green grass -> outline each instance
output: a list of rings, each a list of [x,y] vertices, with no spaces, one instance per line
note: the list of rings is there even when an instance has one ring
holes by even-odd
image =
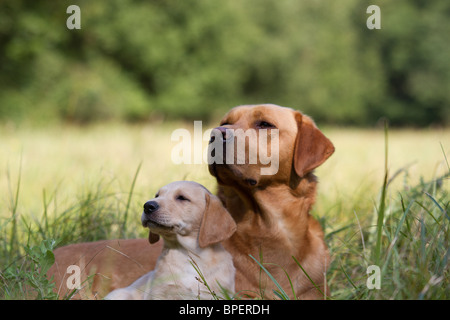
[[[42,274],[52,260],[52,251],[54,247],[72,243],[102,239],[146,237],[146,231],[140,224],[141,206],[162,186],[172,181],[185,179],[198,181],[214,192],[216,183],[204,165],[174,165],[170,159],[171,149],[177,143],[170,140],[171,131],[180,127],[192,127],[192,123],[172,123],[148,126],[102,125],[87,127],[53,127],[42,129],[0,127],[0,292],[0,299],[56,298],[51,293],[51,285]],[[323,130],[336,146],[336,153],[315,172],[320,180],[317,199],[313,214],[323,225],[332,260],[327,276],[331,299],[448,299],[450,290],[448,264],[449,252],[449,152],[450,130],[389,130],[387,141],[383,130],[338,129],[330,128]],[[366,283],[368,278],[366,271],[369,265],[378,265],[381,271],[381,289],[368,290]],[[279,298],[287,298],[286,292],[279,290]]]
[[[448,270],[449,246],[449,197],[448,190],[443,190],[441,185],[448,184],[449,173],[435,180],[420,183],[406,191],[397,191],[395,195],[389,196],[389,189],[385,178],[381,187],[379,203],[374,203],[372,214],[364,217],[365,221],[361,225],[357,222],[349,224],[349,228],[326,234],[326,239],[334,258],[328,273],[330,288],[334,299],[449,299],[449,274]],[[381,290],[368,290],[366,283],[367,279],[366,270],[369,265],[377,265],[381,270]],[[359,215],[355,211],[355,218]]]

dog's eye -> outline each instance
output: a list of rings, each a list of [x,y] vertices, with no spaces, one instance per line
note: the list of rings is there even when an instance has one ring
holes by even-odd
[[[256,127],[259,129],[267,129],[276,128],[276,126],[268,122],[264,121],[259,121],[256,123]]]
[[[226,122],[224,122],[219,125],[221,126],[230,125],[230,123]]]
[[[182,201],[190,201],[190,200],[182,195],[178,195],[176,199]]]
[[[159,196],[158,192],[155,196],[155,198],[158,198]]]

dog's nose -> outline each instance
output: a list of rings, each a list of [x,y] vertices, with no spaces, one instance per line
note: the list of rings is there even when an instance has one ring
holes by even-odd
[[[220,126],[218,127],[217,127],[212,130],[209,143],[211,143],[215,141],[216,136],[222,136],[222,141],[224,142],[231,137],[231,132],[224,127]]]
[[[144,204],[144,211],[146,214],[150,214],[156,211],[159,207],[158,203],[155,201],[149,201]]]

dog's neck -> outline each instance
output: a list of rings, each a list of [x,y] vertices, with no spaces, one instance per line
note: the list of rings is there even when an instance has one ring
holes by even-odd
[[[233,217],[238,225],[238,229],[233,237],[247,237],[249,230],[255,230],[256,225],[260,231],[255,234],[259,239],[249,237],[248,242],[264,247],[264,243],[270,243],[276,240],[277,237],[285,237],[279,240],[288,241],[288,246],[294,250],[304,241],[308,239],[301,239],[295,236],[301,234],[304,238],[308,233],[308,225],[309,213],[315,201],[317,181],[316,177],[310,173],[303,178],[299,179],[293,184],[288,185],[285,183],[274,184],[260,188],[256,187],[252,189],[235,186],[226,186],[220,185],[218,194]],[[289,210],[289,214],[283,214],[283,210]],[[304,232],[299,232],[299,228],[304,228]],[[279,197],[283,194],[283,198]]]
[[[191,236],[187,236],[175,235],[177,236],[170,237],[164,236],[164,245],[163,250],[166,254],[170,251],[176,251],[190,257],[194,259],[198,258],[203,259],[203,256],[207,256],[210,255],[210,251],[218,251],[224,248],[219,244],[213,244],[205,248],[200,248],[198,241],[198,237]]]
[[[247,213],[251,212],[266,217],[265,212],[273,212],[274,208],[280,208],[280,201],[285,201],[289,203],[301,200],[308,200],[311,207],[314,202],[316,194],[317,179],[314,174],[310,173],[303,178],[291,179],[289,184],[283,183],[276,183],[262,187],[246,188],[236,184],[231,186],[223,185],[219,185],[218,190],[218,195],[237,223],[241,221]],[[270,210],[262,205],[270,203],[274,206]],[[280,194],[284,195],[285,199],[279,199]],[[306,211],[310,212],[310,208]]]
[[[292,256],[296,257],[301,264],[308,267],[314,261],[311,257],[319,255],[326,249],[324,245],[320,244],[316,234],[317,222],[311,217],[309,213],[315,200],[317,181],[315,175],[309,174],[305,178],[299,179],[294,188],[290,185],[284,184],[276,184],[263,188],[255,188],[251,190],[240,189],[235,187],[219,186],[219,195],[226,207],[237,223],[237,230],[230,239],[226,240],[223,244],[226,250],[234,253],[233,260],[236,270],[236,290],[244,289],[256,292],[268,288],[267,292],[272,292],[270,288],[275,289],[268,277],[261,277],[261,271],[258,265],[250,256],[263,263],[268,262],[263,266],[277,279],[284,279],[286,272],[294,278],[303,274],[295,263],[293,263]],[[305,289],[297,282],[294,289],[298,292]],[[283,283],[284,290],[290,287],[288,283]],[[320,248],[320,252],[311,251],[312,248]],[[318,271],[324,269],[319,264]]]

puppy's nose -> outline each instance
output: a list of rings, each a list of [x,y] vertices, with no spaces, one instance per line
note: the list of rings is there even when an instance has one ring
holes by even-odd
[[[231,131],[224,127],[220,126],[218,127],[217,127],[212,130],[209,143],[211,143],[215,141],[216,136],[220,137],[221,136],[223,142],[224,142],[232,136]]]
[[[150,214],[156,211],[159,207],[158,203],[155,201],[149,201],[144,204],[144,211],[146,214]]]

